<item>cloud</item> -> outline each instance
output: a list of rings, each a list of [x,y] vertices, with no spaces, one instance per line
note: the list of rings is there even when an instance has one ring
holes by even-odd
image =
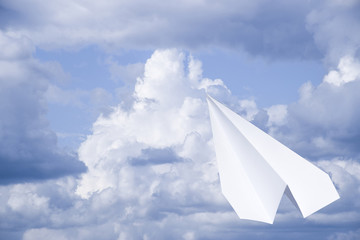
[[[121,101],[122,107],[127,108],[131,107],[132,103],[133,103],[134,99],[132,95],[136,82],[137,77],[141,77],[144,72],[144,63],[139,63],[141,62],[131,64],[123,65],[120,64],[110,57],[107,61],[109,68],[110,73],[110,77],[113,81],[117,83],[121,83],[121,87],[119,87],[115,90],[117,99]]]
[[[350,56],[345,56],[340,59],[338,66],[338,70],[331,70],[324,78],[324,82],[330,83],[336,86],[339,86],[344,84],[350,82],[360,79],[360,62],[356,59]]]
[[[116,187],[119,178],[116,171],[124,171],[121,165],[115,163],[123,163],[127,174],[131,179],[136,170],[125,163],[135,164],[139,162],[151,161],[155,157],[160,163],[177,162],[181,165],[187,163],[186,154],[191,149],[184,149],[183,145],[190,147],[186,143],[202,136],[210,137],[206,106],[203,98],[205,93],[197,88],[200,84],[201,79],[191,79],[193,86],[189,78],[184,69],[185,55],[175,50],[155,51],[145,66],[144,77],[138,78],[135,88],[134,95],[135,101],[131,110],[125,111],[119,106],[107,117],[100,117],[94,125],[93,130],[95,135],[89,136],[79,150],[80,159],[84,161],[89,169],[89,173],[84,175],[78,189],[79,194],[83,196],[105,189],[112,186]],[[202,145],[208,149],[206,141]],[[178,155],[181,150],[185,155]],[[139,171],[146,170],[139,167]],[[162,155],[163,160],[158,159]],[[115,174],[109,174],[110,170]],[[104,181],[98,181],[99,177]],[[149,158],[149,154],[154,156]]]
[[[76,174],[84,171],[85,167],[76,157],[65,152],[57,147],[55,134],[52,132],[46,119],[46,104],[44,100],[44,95],[48,85],[48,78],[53,75],[51,64],[44,64],[37,61],[30,56],[34,48],[26,37],[17,38],[0,32],[0,42],[4,50],[0,55],[0,110],[1,114],[0,123],[0,160],[1,164],[0,175],[0,184],[7,184],[18,182],[31,181],[41,179],[55,178],[69,174]]]
[[[323,1],[317,2],[291,1],[225,1],[221,2],[203,1],[120,1],[93,2],[75,1],[17,1],[5,0],[0,2],[0,117],[0,220],[1,236],[12,239],[236,239],[240,236],[247,239],[357,239],[359,234],[359,150],[360,136],[358,104],[359,100],[359,5],[358,1]],[[330,174],[342,198],[304,221],[290,202],[284,198],[273,226],[239,220],[221,194],[204,94],[205,90],[306,157],[313,161]],[[201,50],[212,48],[228,49],[273,59],[318,59],[325,56],[325,62],[330,69],[320,85],[305,84],[301,87],[299,101],[288,105],[277,105],[260,110],[253,99],[236,99],[220,79],[208,79],[202,76],[201,62],[182,52],[168,47]],[[40,62],[33,58],[34,48],[51,49],[77,49],[92,45],[100,46],[113,55],[124,49],[146,50],[159,48],[146,63],[121,65],[110,59],[108,63],[111,79],[125,82],[124,87],[114,90],[123,103],[111,108],[115,96],[101,88],[86,91],[60,88],[53,80],[67,77],[56,63]],[[79,148],[80,163],[77,156],[65,152],[57,146],[57,139],[46,118],[47,103],[82,108],[92,105],[107,113],[97,118],[91,133]],[[84,171],[86,165],[88,171],[79,179],[73,176]]]
[[[24,232],[23,239],[33,239],[51,235],[60,238],[95,239],[100,237],[104,239],[166,239],[170,237],[178,239],[216,238],[223,234],[215,233],[221,226],[216,226],[220,222],[237,226],[237,218],[221,194],[216,167],[206,103],[203,87],[217,96],[230,94],[220,80],[203,79],[200,74],[194,74],[201,72],[201,64],[195,60],[176,50],[164,50],[155,52],[145,65],[145,73],[137,81],[134,93],[135,100],[131,109],[125,110],[119,105],[109,116],[102,116],[94,123],[93,132],[82,145],[79,150],[79,157],[87,165],[88,171],[76,182],[64,179],[38,184],[32,190],[34,199],[43,199],[51,210],[43,212],[42,218],[48,219],[47,223],[37,221]],[[4,214],[12,215],[14,200],[9,203],[9,199],[17,199],[16,191],[10,189],[7,195],[7,209]],[[72,203],[64,206],[53,199],[63,198],[62,202]],[[96,227],[88,227],[96,222]],[[99,236],[100,231],[106,234]]]
[[[286,120],[287,110],[287,106],[285,105],[274,105],[267,109],[268,116],[269,116],[267,124],[268,126],[279,125],[284,125]]]
[[[53,1],[49,3],[44,3],[38,0],[26,1],[20,0],[16,1],[6,0],[1,3],[1,12],[5,19],[0,26],[3,31],[16,36],[25,36],[32,41],[38,47],[45,49],[75,49],[93,45],[100,46],[111,54],[115,53],[125,49],[149,50],[169,48],[173,47],[191,50],[202,50],[210,48],[227,49],[238,51],[244,51],[252,56],[259,56],[272,59],[320,59],[324,57],[328,66],[334,66],[340,58],[347,55],[354,56],[359,56],[359,43],[360,39],[358,14],[360,6],[358,1],[321,1],[313,2],[295,1],[289,2],[281,0],[269,2],[261,0],[253,1],[237,1],[229,0],[220,2],[204,1],[170,1],[166,2],[155,0],[150,2],[141,0],[119,2],[114,0],[98,3],[79,1]]]
[[[252,55],[258,55],[273,58],[317,58],[321,56],[312,38],[312,33],[308,32],[304,23],[307,15],[314,5],[300,1],[285,2],[281,0],[269,2],[261,0],[255,1],[235,1],[231,0],[219,2],[205,1],[183,1],[179,2],[169,1],[165,2],[156,0],[150,2],[142,0],[118,2],[114,0],[103,2],[63,1],[53,1],[47,4],[37,0],[30,1],[2,1],[3,12],[7,13],[7,25],[2,28],[15,32],[19,32],[33,40],[37,46],[48,49],[59,48],[70,48],[88,46],[94,44],[100,45],[111,51],[125,48],[132,49],[150,49],[176,47],[191,49],[203,49],[210,46],[229,49],[244,50]]]
[[[275,105],[267,110],[268,119],[266,124],[271,133],[278,138],[306,157],[313,159],[333,158],[339,156],[354,158],[359,158],[359,153],[358,148],[360,137],[360,129],[358,123],[360,120],[360,112],[357,104],[360,100],[358,93],[360,89],[359,61],[355,58],[346,56],[340,59],[337,69],[330,70],[328,74],[324,76],[323,82],[318,86],[314,86],[309,82],[304,84],[299,90],[300,96],[297,102],[281,107],[281,112],[277,111],[277,124],[274,125],[275,115],[274,116]]]
[[[324,1],[311,11],[308,15],[306,19],[307,28],[314,34],[314,39],[319,48],[323,50],[326,55],[326,62],[331,65],[336,64],[340,58],[347,55],[354,56],[359,56],[359,50],[360,34],[358,30],[360,27],[359,14],[360,6],[359,1],[353,0],[347,1]]]
[[[354,240],[359,239],[360,235],[360,230],[356,230],[358,231],[353,231],[343,232],[337,233],[329,237],[328,240]]]
[[[119,238],[134,238],[165,239],[171,236],[176,239],[192,238],[199,239],[234,239],[240,234],[251,239],[266,239],[267,229],[255,223],[246,223],[238,220],[221,195],[219,185],[207,111],[202,86],[222,100],[231,101],[231,95],[222,83],[202,77],[201,63],[190,57],[188,64],[184,53],[173,50],[156,51],[146,63],[143,77],[138,78],[134,93],[135,101],[131,109],[126,111],[119,106],[107,117],[100,117],[94,125],[93,134],[84,142],[79,150],[81,160],[85,162],[89,170],[79,181],[77,192],[84,199],[93,200],[98,197],[104,200],[98,202],[113,204],[116,198],[121,199],[121,205],[126,206],[123,221],[119,222],[120,226]],[[323,160],[320,166],[332,174],[334,182],[341,190],[344,202],[304,221],[289,201],[282,204],[273,228],[280,229],[302,225],[312,228],[331,225],[344,216],[354,216],[358,208],[347,189],[359,183],[355,174],[349,175],[349,181],[343,182],[341,178],[347,175],[349,170],[334,160]],[[287,122],[287,107],[282,105],[269,108],[271,126],[284,126]],[[234,100],[229,104],[235,106],[243,116],[252,116],[256,107],[251,100]],[[333,233],[321,232],[316,235],[310,232],[298,232],[292,236],[299,239],[305,236],[309,239],[326,237]],[[358,224],[356,216],[348,219],[347,224]],[[258,236],[251,235],[253,225],[257,227]],[[229,231],[228,235],[221,231],[225,226]],[[138,227],[128,227],[135,222],[139,223]],[[103,204],[99,208],[107,208]]]
[[[0,32],[0,46],[2,50],[0,57],[1,60],[14,60],[27,58],[31,57],[32,54],[34,50],[34,46],[33,45],[29,39],[23,36],[19,38],[17,37],[7,35],[2,32]]]
[[[359,193],[359,163],[356,158],[329,158],[315,163],[330,174],[341,195],[341,199],[305,220],[290,202],[284,197],[273,226],[249,221],[239,220],[221,193],[205,96],[205,90],[215,97],[231,106],[244,116],[253,116],[255,122],[259,114],[267,114],[266,110],[258,110],[254,101],[247,99],[239,100],[233,97],[220,79],[213,80],[202,77],[201,62],[178,50],[157,50],[146,62],[143,74],[137,79],[133,94],[134,100],[130,108],[123,108],[121,104],[113,109],[110,114],[101,116],[94,123],[92,132],[82,144],[79,150],[79,157],[89,170],[78,179],[71,176],[41,182],[0,186],[0,218],[8,220],[0,222],[1,229],[6,229],[14,239],[37,239],[45,237],[51,239],[181,239],[237,239],[241,236],[250,239],[329,239],[341,236],[352,236],[357,233],[359,205],[357,201]],[[283,133],[285,127],[293,121],[294,105],[282,106],[273,106],[267,110],[271,116],[264,117],[265,128],[270,126],[274,129],[273,133]],[[297,104],[313,99],[320,87],[338,90],[356,81],[337,86],[325,82],[317,87],[305,87],[304,94]],[[290,136],[298,137],[298,131],[289,131]],[[311,120],[308,127],[314,132]]]
[[[195,60],[176,50],[164,50],[155,52],[146,64],[143,77],[138,78],[134,93],[135,100],[132,108],[126,111],[119,106],[108,116],[102,116],[94,123],[93,132],[82,145],[79,150],[79,156],[88,168],[88,172],[82,175],[80,181],[70,177],[33,184],[25,184],[3,187],[0,201],[4,201],[4,207],[0,212],[3,216],[9,216],[9,225],[14,228],[24,229],[23,239],[33,239],[50,236],[55,239],[67,239],[75,237],[79,239],[135,239],[139,238],[150,239],[165,239],[171,236],[175,239],[189,239],[201,236],[194,227],[197,221],[205,221],[209,227],[214,225],[214,221],[207,220],[206,214],[231,222],[236,221],[236,217],[220,193],[214,155],[211,142],[211,136],[204,91],[199,87],[206,87],[210,93],[229,93],[220,80],[212,82],[207,78],[203,84],[201,76],[188,71],[187,60],[192,67],[192,71],[201,72],[200,65],[193,62]],[[177,229],[173,226],[183,222]],[[26,206],[34,206],[27,211]],[[96,222],[96,227],[89,227]]]

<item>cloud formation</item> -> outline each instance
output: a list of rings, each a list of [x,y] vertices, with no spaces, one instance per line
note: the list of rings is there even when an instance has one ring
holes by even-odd
[[[360,138],[360,129],[358,123],[360,120],[360,112],[357,104],[360,100],[359,94],[360,86],[359,61],[352,57],[346,56],[340,59],[337,69],[331,70],[324,78],[322,83],[318,86],[314,86],[309,82],[304,84],[300,89],[300,97],[298,101],[289,105],[282,111],[280,119],[277,124],[273,123],[273,107],[268,110],[269,119],[268,124],[268,128],[270,132],[297,150],[305,156],[311,159],[331,158],[341,156],[359,159],[359,153],[358,149]]]
[[[275,224],[271,226],[253,222],[239,220],[234,212],[221,194],[205,97],[205,89],[213,96],[233,106],[244,116],[256,117],[261,111],[254,116],[254,105],[248,100],[239,101],[233,98],[221,80],[213,80],[202,77],[201,62],[176,49],[155,51],[145,64],[144,73],[137,79],[133,94],[133,103],[130,109],[118,105],[108,116],[100,116],[93,126],[93,131],[82,144],[79,150],[79,158],[86,164],[88,171],[79,179],[70,176],[55,180],[46,181],[34,184],[29,183],[0,187],[0,217],[9,220],[1,223],[1,229],[8,229],[4,233],[10,239],[22,238],[27,240],[43,238],[54,239],[193,239],[236,239],[240,236],[250,239],[305,239],[338,239],[343,236],[358,238],[359,206],[356,199],[360,196],[359,162],[355,159],[329,158],[315,163],[330,173],[342,199],[306,219],[302,219],[296,208],[284,197],[275,220]],[[267,127],[283,127],[290,122],[285,120],[296,110],[286,112],[287,108],[283,106],[275,106],[267,110],[269,115]],[[284,234],[284,229],[294,229],[290,233]],[[328,228],[332,226],[341,226],[341,230],[337,228]],[[318,230],[324,227],[327,231]],[[288,105],[289,109],[296,106]]]
[[[218,179],[204,95],[202,88],[206,88],[214,95],[237,107],[242,115],[255,118],[254,111],[255,106],[249,100],[235,101],[222,83],[201,77],[201,63],[191,58],[188,65],[184,64],[184,54],[175,50],[155,51],[145,66],[144,76],[138,79],[135,87],[133,108],[127,111],[118,107],[110,116],[99,118],[94,125],[94,133],[83,144],[79,150],[80,157],[90,169],[79,182],[77,193],[85,199],[91,199],[94,194],[115,190],[125,205],[131,208],[131,222],[140,221],[142,226],[149,225],[158,221],[165,225],[174,223],[180,220],[194,222],[198,229],[211,226],[215,230],[208,235],[187,225],[177,226],[191,231],[186,236],[171,232],[180,239],[191,236],[195,239],[203,238],[214,239],[219,238],[217,230],[223,224],[219,221],[209,222],[205,220],[216,216],[220,219],[231,216],[231,220],[225,220],[226,224],[237,226],[233,219],[233,213],[219,193]],[[337,120],[329,117],[333,112],[324,98],[334,101],[340,101],[335,97],[346,95],[350,98],[347,102],[352,103],[358,102],[352,98],[358,95],[348,93],[352,88],[356,92],[353,85],[342,89],[347,83],[341,86],[331,85],[325,81],[309,93],[304,85],[299,102],[288,106],[280,105],[271,107],[266,111],[269,115],[267,125],[273,134],[283,131],[293,138],[283,138],[286,143],[306,148],[313,160],[321,156],[323,160],[316,163],[330,173],[343,199],[307,220],[301,220],[299,214],[285,202],[277,216],[277,227],[281,228],[303,224],[307,226],[335,225],[340,221],[351,229],[358,223],[358,206],[353,197],[360,194],[359,190],[347,191],[360,183],[356,171],[360,166],[356,159],[357,150],[350,145],[345,147],[339,143],[334,144],[314,145],[316,139],[325,138],[329,135],[336,139],[343,132],[356,126],[357,121],[345,113],[354,111],[354,105],[343,106],[345,112],[338,112],[339,116],[345,124],[335,129]],[[122,232],[123,236],[132,237],[166,238],[169,233],[163,229],[158,236],[145,227],[139,227],[134,234],[133,229]],[[337,236],[341,233],[320,233],[314,238]],[[220,235],[221,237],[231,239],[240,233],[232,228],[233,236]],[[311,118],[306,111],[313,110],[324,114],[313,114]],[[295,238],[309,237],[305,233],[299,234]],[[315,138],[306,146],[309,137]],[[344,91],[337,95],[333,94],[339,90]],[[343,160],[342,156],[355,159]],[[308,127],[308,134],[302,133]],[[139,230],[143,235],[138,235]],[[251,227],[245,227],[250,231]]]
[[[0,110],[1,114],[0,123],[0,161],[1,165],[0,174],[0,184],[4,184],[60,177],[69,174],[76,174],[85,171],[85,166],[77,160],[77,157],[63,151],[57,147],[57,140],[56,135],[52,132],[46,119],[46,103],[44,100],[44,94],[48,86],[48,79],[55,75],[52,71],[55,68],[49,63],[42,63],[32,58],[33,46],[28,38],[22,37],[10,36],[0,31],[0,41],[1,49],[5,49],[0,54]]]
[[[306,20],[307,27],[314,35],[314,39],[317,45],[325,54],[325,60],[328,65],[336,65],[339,59],[347,55],[359,57],[359,50],[360,34],[358,30],[360,27],[359,14],[360,6],[360,2],[356,0],[340,1],[334,0],[336,1],[323,1],[307,15]]]
[[[0,110],[2,114],[0,120],[0,162],[3,167],[0,171],[0,220],[0,234],[7,239],[194,239],[236,239],[240,236],[247,239],[359,239],[359,175],[360,113],[358,109],[360,84],[359,73],[359,1],[319,1],[315,2],[293,1],[199,1],[141,1],[41,1],[5,0],[0,2]],[[215,97],[318,165],[330,174],[341,195],[341,199],[318,213],[304,220],[285,197],[272,227],[239,220],[221,194],[212,142],[205,96],[205,89]],[[271,106],[260,110],[253,99],[236,99],[220,79],[208,79],[202,76],[202,63],[183,52],[168,47],[196,50],[215,48],[244,51],[250,55],[274,59],[324,59],[329,72],[318,87],[308,82],[301,87],[299,100],[292,104]],[[57,64],[41,62],[33,58],[34,48],[51,49],[75,49],[94,45],[99,46],[114,55],[122,49],[152,50],[158,48],[147,62],[122,66],[109,56],[108,60],[110,76],[114,81],[124,81],[124,87],[116,90],[123,103],[109,109],[108,104],[115,98],[102,88],[87,91],[80,89],[62,89],[50,79],[63,77],[62,71]],[[58,148],[55,135],[46,119],[47,102],[82,108],[91,101],[100,108],[106,107],[108,114],[101,115],[93,125],[93,131],[82,144],[78,153],[81,161]],[[73,176],[84,171],[85,165],[89,170],[78,179]]]
[[[192,62],[196,60],[190,60],[191,69],[185,66],[185,54],[174,50],[167,50],[163,51],[156,51],[146,64],[143,78],[138,78],[133,95],[134,101],[131,110],[124,110],[119,106],[107,117],[100,117],[93,126],[94,134],[83,143],[79,150],[80,159],[86,163],[90,171],[83,176],[77,191],[82,197],[87,197],[93,193],[111,187],[117,188],[121,177],[117,173],[125,171],[129,178],[139,181],[134,175],[138,165],[139,171],[146,171],[154,165],[167,171],[172,167],[165,164],[170,163],[183,165],[190,161],[190,155],[198,149],[209,149],[208,142],[210,137],[207,107],[204,101],[204,91],[199,89],[202,84],[200,76],[194,73],[199,70]],[[205,87],[218,86],[222,91],[226,91],[221,81],[215,82],[208,79]],[[199,167],[210,159],[198,159]],[[131,186],[124,185],[124,191],[133,191]],[[198,139],[205,138],[197,144]],[[154,170],[147,174],[154,174]],[[129,193],[124,195],[133,195]],[[185,69],[189,70],[188,74]],[[199,148],[195,147],[200,144]]]
[[[2,19],[0,27],[4,32],[17,35],[25,36],[32,40],[36,46],[45,49],[73,49],[95,45],[100,46],[112,53],[124,49],[152,50],[159,48],[169,48],[173,47],[191,50],[202,50],[210,48],[227,49],[245,52],[252,56],[260,56],[272,59],[320,59],[324,57],[328,66],[334,66],[340,58],[347,55],[359,57],[359,14],[360,4],[357,0],[339,1],[319,1],[313,2],[276,0],[271,2],[259,0],[249,2],[228,0],[219,2],[209,1],[164,1],[154,0],[150,2],[142,0],[122,1],[111,0],[104,2],[58,0],[46,3],[36,0],[27,1],[21,0],[5,0],[0,3],[0,8]]]
[[[211,48],[244,51],[251,56],[261,56],[272,60],[291,59],[320,59],[325,57],[326,65],[331,67],[335,65],[341,57],[349,55],[359,57],[359,13],[360,5],[358,1],[321,1],[313,2],[276,0],[270,3],[263,0],[249,1],[238,1],[228,0],[219,2],[209,1],[169,1],[165,2],[156,0],[150,2],[141,0],[119,2],[115,0],[97,3],[89,1],[62,1],[58,0],[44,3],[37,0],[26,1],[22,0],[5,0],[0,3],[1,14],[3,19],[0,29],[5,32],[20,36],[25,36],[33,41],[36,46],[45,49],[75,49],[90,46],[100,46],[108,52],[114,53],[125,49],[152,50],[159,48],[180,48],[190,50],[205,50]]]
[[[77,1],[52,1],[51,3],[34,0],[29,2],[20,0],[16,1],[6,0],[1,3],[3,13],[7,13],[7,26],[2,26],[4,30],[19,32],[33,40],[36,45],[47,49],[80,47],[97,44],[113,51],[120,48],[145,49],[180,47],[186,49],[203,49],[209,47],[215,47],[240,50],[244,50],[250,54],[276,58],[317,58],[321,56],[312,37],[312,33],[308,32],[304,23],[307,15],[313,6],[300,1],[285,2],[281,0],[269,2],[261,0],[253,1],[236,1],[230,0],[218,2],[210,1],[156,1],[147,2],[142,0],[118,2],[114,0],[103,2]]]

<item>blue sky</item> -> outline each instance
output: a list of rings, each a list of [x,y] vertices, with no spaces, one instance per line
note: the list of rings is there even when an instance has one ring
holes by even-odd
[[[360,2],[355,0],[331,1],[180,1],[71,1],[5,0],[0,4],[0,237],[5,239],[242,239],[321,239],[338,240],[359,239],[360,235],[360,187],[360,111],[358,105],[360,101]],[[205,95],[205,91],[330,174],[342,198],[304,220],[288,199],[283,198],[273,226],[239,219],[221,193]]]

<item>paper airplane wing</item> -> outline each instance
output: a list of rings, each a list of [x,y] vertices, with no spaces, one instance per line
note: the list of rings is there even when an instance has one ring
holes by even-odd
[[[217,157],[221,185],[223,193],[240,218],[273,223],[279,203],[285,191],[290,199],[301,212],[304,218],[340,198],[332,182],[327,174],[255,126],[209,96],[207,99],[209,108],[215,148]]]

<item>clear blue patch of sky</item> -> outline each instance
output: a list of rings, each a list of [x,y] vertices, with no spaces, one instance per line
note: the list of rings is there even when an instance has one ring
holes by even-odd
[[[193,53],[194,57],[201,60],[203,64],[203,76],[213,79],[218,78],[222,79],[232,93],[240,98],[254,98],[259,107],[267,107],[277,104],[288,104],[298,99],[298,91],[302,84],[309,81],[316,85],[321,82],[326,71],[321,62],[322,61],[306,60],[273,60],[249,57],[239,52],[235,52],[217,50]]]
[[[92,124],[98,116],[92,113],[87,109],[79,109],[79,108],[67,105],[65,106],[57,104],[52,104],[48,104],[48,109],[47,116],[50,123],[51,129],[57,133],[58,137],[58,142],[60,146],[64,147],[68,147],[71,149],[76,149],[83,140],[85,136],[91,133]]]
[[[79,50],[66,50],[60,49],[52,51],[48,51],[40,49],[36,49],[35,57],[43,61],[55,61],[61,64],[63,70],[71,75],[71,81],[67,82],[66,87],[71,89],[75,89],[77,88],[85,90],[89,90],[94,88],[101,84],[102,85],[108,85],[112,82],[106,81],[109,76],[109,74],[104,63],[104,56],[98,48],[94,47],[89,47]]]

